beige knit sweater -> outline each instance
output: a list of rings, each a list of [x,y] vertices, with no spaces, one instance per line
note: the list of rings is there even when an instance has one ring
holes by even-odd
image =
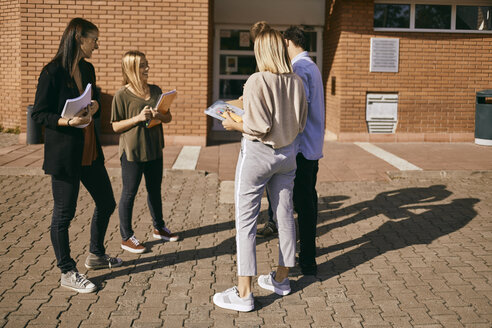
[[[243,98],[244,108],[243,123],[244,137],[253,140],[258,140],[277,149],[291,144],[299,133],[303,131],[306,123],[308,108],[302,81],[295,73],[287,74],[276,74],[269,72],[257,72],[250,76],[245,84]]]

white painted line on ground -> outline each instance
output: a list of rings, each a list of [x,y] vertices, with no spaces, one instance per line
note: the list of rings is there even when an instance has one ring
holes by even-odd
[[[355,144],[373,155],[383,160],[402,171],[418,170],[422,170],[422,169],[403,159],[374,145],[370,143],[362,142],[355,142]]]
[[[181,151],[172,168],[172,169],[185,170],[195,170],[199,156],[201,148],[200,146],[183,146]]]

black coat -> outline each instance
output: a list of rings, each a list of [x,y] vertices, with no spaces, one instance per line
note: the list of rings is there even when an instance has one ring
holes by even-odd
[[[84,142],[83,129],[72,127],[58,126],[58,121],[61,117],[61,113],[64,107],[66,100],[80,96],[80,94],[75,82],[58,62],[51,62],[43,68],[38,81],[33,111],[31,116],[34,121],[45,126],[45,136],[44,159],[43,168],[46,174],[62,176],[75,176],[80,174]],[[84,90],[88,83],[92,83],[92,99],[99,102],[99,92],[95,85],[96,80],[95,71],[93,65],[85,60],[80,60],[79,65]],[[96,134],[96,143],[98,151],[98,156],[97,160],[104,160],[102,151],[97,133]],[[100,111],[99,109],[95,116],[99,115]]]

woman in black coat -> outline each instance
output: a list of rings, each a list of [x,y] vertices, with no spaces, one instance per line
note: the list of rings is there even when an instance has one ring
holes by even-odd
[[[74,18],[69,23],[62,36],[57,54],[43,69],[39,77],[32,117],[36,122],[45,126],[45,145],[43,168],[46,174],[51,175],[54,204],[51,228],[51,239],[58,265],[61,271],[61,285],[83,293],[93,292],[98,288],[83,275],[78,273],[75,262],[70,255],[68,227],[75,214],[80,182],[84,185],[95,201],[95,208],[91,224],[91,233],[89,253],[85,263],[87,268],[94,269],[121,266],[121,259],[108,256],[105,252],[104,239],[110,217],[116,206],[110,181],[105,167],[103,154],[98,137],[95,131],[93,118],[99,115],[99,92],[95,86],[96,78],[93,65],[84,59],[91,57],[93,51],[98,48],[98,29],[93,23],[81,18]],[[92,103],[70,119],[61,116],[66,100],[80,96],[84,91],[88,83],[92,84]]]

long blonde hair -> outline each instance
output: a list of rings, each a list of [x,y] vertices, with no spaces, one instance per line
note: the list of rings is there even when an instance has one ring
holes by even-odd
[[[292,73],[292,67],[285,42],[280,32],[274,29],[267,29],[260,32],[256,37],[254,47],[255,56],[259,71],[267,71],[278,74]]]
[[[250,37],[253,42],[253,44],[256,38],[256,37],[259,33],[271,28],[269,24],[265,21],[258,21],[250,27],[249,32],[250,30]]]
[[[125,53],[122,59],[122,64],[123,84],[128,84],[137,92],[142,95],[145,95],[147,89],[147,85],[140,79],[139,68],[140,64],[145,58],[145,54],[136,50],[132,50]]]

